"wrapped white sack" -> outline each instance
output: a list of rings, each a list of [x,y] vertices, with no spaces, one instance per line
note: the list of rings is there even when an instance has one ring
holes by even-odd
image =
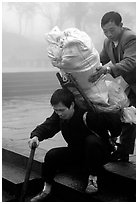
[[[133,106],[129,107],[127,107],[123,109],[122,119],[121,117],[122,122],[127,123],[131,123],[132,125],[132,123],[136,124],[136,108]]]
[[[47,35],[46,33],[46,38],[48,42],[48,55],[51,60],[52,65],[60,69],[63,77],[67,75],[65,74],[70,72],[91,102],[92,101],[95,106],[101,110],[106,111],[118,111],[123,104],[124,108],[128,102],[127,98],[120,85],[116,83],[112,77],[110,77],[109,83],[105,76],[101,78],[94,83],[88,81],[89,77],[96,71],[96,68],[100,66],[100,60],[99,55],[93,44],[91,39],[85,32],[81,31],[76,28],[69,28],[61,32],[58,27],[54,27]],[[82,96],[76,90],[72,88],[71,90],[75,96],[79,100],[83,100]],[[112,97],[112,88],[114,93],[120,94],[120,88],[122,96],[116,101],[116,97]]]

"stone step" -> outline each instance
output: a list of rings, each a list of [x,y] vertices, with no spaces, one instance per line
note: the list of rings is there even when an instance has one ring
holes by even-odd
[[[19,201],[19,200],[21,196],[23,183],[17,184],[12,184],[14,183],[7,181],[9,180],[2,179],[2,201],[5,201],[6,198],[7,201],[11,201],[11,202],[15,201]],[[42,180],[40,179],[32,179],[34,180],[29,180],[27,189],[25,197],[25,199],[28,199],[28,197],[31,197],[39,192],[40,192],[43,187]],[[10,195],[10,197],[6,196],[4,195]]]
[[[27,166],[28,158],[29,157],[25,156],[22,154],[16,153],[18,152],[7,150],[9,149],[2,148],[2,163],[3,165],[16,166],[17,168],[21,168],[25,170]],[[35,173],[39,175],[41,174],[41,163],[39,161],[35,160],[33,160],[32,169],[33,172],[37,172]],[[3,172],[4,174],[4,171]]]
[[[24,166],[24,167],[13,164],[7,162],[3,162],[2,169],[2,178],[9,181],[10,182],[12,182],[14,184],[20,184],[24,182],[26,170],[26,166]],[[30,180],[37,178],[41,178],[40,177],[35,171],[31,171],[30,178]]]
[[[99,192],[94,195],[87,195],[84,192],[86,185],[82,175],[71,171],[57,174],[54,180],[53,190],[53,195],[54,201],[58,200],[65,201],[88,201],[111,202],[116,202],[135,201],[136,189],[136,166],[132,163],[127,163],[116,162],[112,163],[105,165],[101,176],[98,181],[99,187]],[[10,192],[18,198],[21,192],[21,188],[24,181],[25,175],[26,166],[28,158],[24,156],[8,150],[3,150],[3,161],[2,176],[3,178],[2,183],[4,191]],[[43,186],[41,178],[40,179],[41,162],[34,160],[30,177],[28,188],[28,194],[29,196],[33,195],[41,190]]]
[[[76,201],[84,201],[88,200],[89,201],[110,202],[123,202],[127,201],[128,202],[132,201],[131,202],[136,200],[136,164],[135,162],[136,158],[131,158],[131,162],[115,162],[109,163],[105,165],[101,174],[99,177],[98,181],[99,191],[97,194],[93,195],[87,195],[84,193],[86,185],[85,184],[82,175],[76,174],[72,172],[66,172],[56,175],[55,179],[55,183],[59,186],[55,189],[57,189],[60,187],[63,189],[57,194],[60,194],[60,192],[65,192],[61,194],[66,198],[70,191],[70,196],[68,196],[71,202],[72,201],[76,199]]]
[[[71,172],[66,172],[56,175],[55,180],[55,192],[66,201],[70,201],[70,202],[74,201],[78,201],[78,202],[82,201],[101,202],[127,202],[131,201],[131,202],[135,201],[136,191],[135,180],[129,178],[117,176],[113,173],[111,174],[106,170],[104,170],[101,176],[98,181],[99,191],[94,195],[87,195],[85,192],[85,188],[86,186],[83,179],[81,176],[82,175],[74,174]],[[61,189],[57,191],[57,189]]]
[[[119,175],[117,176],[123,177],[136,181],[136,164],[132,162],[109,162],[111,163],[106,163],[108,164],[104,165],[105,170],[106,170],[111,173],[114,174]]]
[[[15,196],[10,194],[9,192],[2,190],[2,202],[8,202],[12,200],[15,200],[16,199]]]
[[[26,170],[28,159],[26,156],[18,154],[18,153],[4,149],[2,149],[2,191],[5,192],[2,199],[6,199],[5,198],[6,193],[12,196],[12,197],[19,198],[25,178]],[[28,192],[32,193],[37,191],[38,190],[34,188],[38,185],[41,187],[42,187],[41,177],[40,175],[41,165],[39,162],[35,161],[34,161],[32,167],[32,171],[31,171],[29,180],[28,185]],[[40,183],[41,185],[38,184]]]

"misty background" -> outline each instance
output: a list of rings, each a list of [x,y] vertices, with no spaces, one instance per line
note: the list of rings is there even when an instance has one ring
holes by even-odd
[[[27,72],[38,71],[36,72],[54,70],[47,55],[47,43],[45,39],[45,33],[48,33],[54,26],[58,26],[62,30],[67,28],[74,27],[86,32],[91,38],[96,48],[100,53],[101,48],[102,50],[103,41],[105,37],[102,30],[100,26],[100,22],[102,17],[106,12],[114,10],[120,13],[122,17],[124,26],[131,28],[134,31],[136,31],[136,2],[50,2],[52,3],[46,2],[41,3],[37,2],[3,2],[2,5],[2,72]]]
[[[30,150],[28,146],[28,140],[30,136],[30,132],[39,124],[43,122],[47,116],[51,114],[53,110],[49,101],[51,95],[60,85],[55,74],[56,68],[52,66],[51,62],[47,55],[47,42],[45,39],[45,33],[48,33],[54,26],[58,26],[61,31],[67,28],[74,27],[86,32],[91,38],[94,45],[98,52],[102,49],[103,43],[105,37],[100,26],[100,22],[102,17],[106,12],[114,10],[120,13],[123,19],[124,26],[126,26],[136,31],[136,2],[50,2],[52,3],[45,2],[41,3],[37,2],[3,2],[2,5],[2,147],[17,151],[26,155],[29,155]],[[47,150],[52,148],[66,145],[60,133],[54,137],[42,142],[39,147],[39,151],[34,155],[37,159],[40,150]],[[41,153],[41,161],[43,157]]]

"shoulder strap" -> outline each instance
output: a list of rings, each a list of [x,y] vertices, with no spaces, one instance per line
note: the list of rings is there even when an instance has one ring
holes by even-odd
[[[85,125],[91,133],[97,135],[95,136],[100,137],[96,132],[92,130],[88,127],[86,119],[88,112],[85,112],[83,115],[83,121]]]
[[[88,128],[86,120],[86,117],[88,112],[85,112],[83,115],[83,121],[86,127]]]

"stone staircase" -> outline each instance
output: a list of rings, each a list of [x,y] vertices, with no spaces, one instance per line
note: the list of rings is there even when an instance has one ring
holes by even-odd
[[[5,201],[15,200],[19,200],[23,183],[25,178],[26,169],[28,158],[25,156],[9,150],[3,149],[2,150],[2,190],[3,196],[2,200]],[[29,181],[27,193],[28,194],[27,196],[33,194],[31,193],[36,193],[39,188],[38,186],[42,187],[40,175],[41,167],[41,163],[37,161],[34,161],[32,167],[32,169]],[[37,186],[37,189],[34,188],[34,186]]]
[[[57,202],[117,202],[136,202],[136,166],[134,162],[126,163],[121,162],[113,163],[109,163],[106,165],[104,167],[100,177],[98,179],[99,188],[99,192],[94,195],[87,195],[84,193],[85,185],[84,179],[82,174],[71,170],[56,175],[53,186],[52,190],[52,194],[48,201]],[[28,158],[25,156],[9,150],[3,149],[2,154],[3,161],[2,162],[2,202],[8,202],[19,201],[21,193],[22,186],[24,181],[26,169]],[[40,176],[41,168],[41,162],[34,160],[31,173],[27,191],[25,201],[27,201],[41,190],[43,186],[42,181]]]

